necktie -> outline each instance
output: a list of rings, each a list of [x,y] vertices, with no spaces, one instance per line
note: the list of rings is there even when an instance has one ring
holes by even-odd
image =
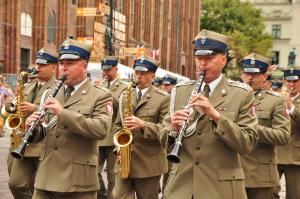
[[[106,84],[106,88],[108,88],[109,89],[111,85],[110,81],[108,80]]]
[[[72,91],[73,93],[74,87],[72,86],[68,86],[65,93],[65,103],[71,96]]]
[[[32,97],[30,101],[31,101],[32,104],[35,99],[39,91],[43,85],[38,83],[37,83],[33,92],[33,93]]]
[[[141,90],[140,89],[138,92],[137,101],[138,104],[140,100],[141,100],[142,94]]]
[[[204,87],[203,91],[203,95],[208,98],[209,98],[209,96],[210,88],[208,84],[207,83]]]

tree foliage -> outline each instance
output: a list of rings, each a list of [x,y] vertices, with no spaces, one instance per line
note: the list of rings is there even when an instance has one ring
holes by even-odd
[[[266,56],[270,55],[270,50],[272,46],[272,39],[271,35],[265,32],[265,27],[261,13],[261,11],[248,2],[242,2],[239,0],[202,0],[201,23],[201,29],[206,29],[210,30],[227,35],[230,37],[229,45],[231,50],[234,50],[235,56],[238,60],[250,53],[255,52]]]

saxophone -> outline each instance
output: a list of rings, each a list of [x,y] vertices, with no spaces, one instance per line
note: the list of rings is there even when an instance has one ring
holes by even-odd
[[[128,129],[124,128],[123,128],[117,132],[114,136],[113,141],[114,139],[114,144],[119,148],[118,152],[120,167],[119,165],[118,176],[123,179],[129,178],[128,177],[130,172],[131,152],[131,145],[130,147],[133,138],[132,134]],[[128,85],[123,95],[124,95],[125,99],[124,100],[124,109],[123,107],[123,103],[121,99],[119,106],[120,105],[121,120],[122,120],[127,117],[132,116],[132,106],[131,102],[132,96],[132,90],[135,86],[135,82],[131,81]]]
[[[17,81],[16,102],[15,107],[16,107],[16,111],[15,113],[8,116],[7,121],[7,126],[8,128],[13,130],[13,133],[10,135],[11,139],[11,145],[13,149],[17,148],[21,142],[22,136],[25,130],[25,113],[21,112],[19,107],[21,103],[25,102],[24,87],[24,76],[28,74],[28,72],[24,71],[20,73],[18,78]]]

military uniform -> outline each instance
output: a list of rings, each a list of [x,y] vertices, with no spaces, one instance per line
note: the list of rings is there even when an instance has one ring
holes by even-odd
[[[144,121],[144,126],[140,129],[136,129],[132,131],[133,139],[131,145],[131,156],[129,177],[127,179],[123,179],[116,175],[116,183],[113,192],[114,198],[123,199],[135,199],[135,193],[138,199],[158,199],[159,181],[162,174],[166,173],[168,168],[167,165],[166,153],[167,137],[162,135],[160,132],[161,124],[168,111],[169,101],[169,94],[151,85],[138,102],[138,94],[137,89],[132,89],[132,99],[131,104],[133,108],[133,115],[138,118]],[[146,67],[155,72],[156,71],[156,64],[147,63],[149,59],[137,59],[135,63],[134,71],[141,70]],[[122,112],[121,107],[126,106],[124,96],[121,97],[118,116],[115,127],[116,132],[122,128],[121,116]],[[115,171],[118,172],[120,162],[116,161]],[[151,66],[155,67],[153,70]]]
[[[254,151],[241,157],[242,163],[246,178],[246,190],[248,199],[258,199],[273,198],[273,187],[278,186],[279,184],[279,178],[277,168],[276,146],[286,145],[288,143],[290,135],[290,119],[287,110],[284,97],[279,94],[272,91],[264,90],[263,87],[264,82],[262,77],[266,75],[268,67],[271,63],[270,59],[256,53],[253,53],[243,58],[242,63],[244,72],[242,76],[244,81],[252,86],[255,91],[255,103],[252,105],[258,117],[258,123],[257,127],[259,139],[259,142]],[[247,78],[252,76],[253,82]]]
[[[194,108],[194,114],[189,118],[190,124],[185,134],[187,136],[182,139],[182,145],[179,152],[180,162],[173,164],[167,184],[164,193],[164,199],[179,199],[183,198],[188,199],[247,199],[245,190],[244,173],[240,161],[240,154],[245,154],[251,152],[257,144],[257,136],[255,125],[257,121],[251,110],[251,106],[254,102],[253,91],[250,87],[244,84],[226,79],[221,73],[222,66],[215,66],[207,64],[210,67],[219,67],[220,76],[207,83],[203,83],[200,88],[203,93],[206,89],[205,96],[209,97],[209,102],[220,115],[219,119],[216,121],[211,120],[198,106]],[[221,56],[211,58],[216,60],[227,53],[227,36],[206,30],[202,30],[196,37],[194,41],[196,59],[206,58],[206,56]],[[197,84],[194,81],[178,83],[172,90],[170,104],[170,116],[175,117],[177,112],[181,110],[189,103],[190,97]],[[165,121],[163,131],[168,134],[171,130],[170,125],[171,120],[169,116]],[[208,93],[207,84],[212,90]],[[201,69],[202,65],[196,65]]]
[[[111,127],[112,111],[112,100],[111,93],[106,89],[94,87],[86,76],[78,76],[76,81],[74,72],[73,79],[68,77],[75,71],[71,67],[77,67],[84,75],[85,68],[83,59],[88,62],[92,45],[83,44],[75,40],[68,38],[63,44],[60,49],[61,70],[62,74],[67,70],[65,85],[61,87],[56,96],[57,101],[61,104],[63,108],[54,125],[45,128],[46,134],[44,139],[45,147],[44,151],[40,158],[40,162],[35,181],[35,189],[33,199],[58,198],[68,198],[72,199],[91,198],[96,198],[96,191],[99,187],[97,172],[98,166],[98,140],[104,138]],[[76,66],[69,66],[69,60],[76,62]],[[49,120],[55,118],[50,111],[48,116]],[[75,89],[69,89],[72,85]]]
[[[290,141],[287,146],[278,147],[278,170],[281,178],[283,173],[286,181],[286,198],[292,199],[296,199],[300,198],[300,139],[300,97],[299,92],[293,99],[292,97],[292,102],[294,106],[294,110],[292,112],[290,109],[291,125],[291,134]],[[300,67],[291,68],[285,69],[284,74],[284,78],[287,80],[294,80],[299,81],[300,77]]]
[[[43,148],[43,142],[29,145],[26,150],[24,156],[26,157],[22,160],[16,159],[11,156],[7,158],[11,160],[11,165],[9,165],[9,187],[15,199],[21,199],[32,198],[33,190],[34,179],[38,164],[38,159],[42,152]],[[48,89],[52,87],[55,82],[55,78],[51,77],[48,81],[42,84],[37,81],[32,82],[27,84],[25,88],[24,93],[26,101],[32,103],[36,105],[36,110],[38,110],[43,93]],[[57,53],[45,48],[38,50],[36,64],[46,64],[57,63],[58,53]]]
[[[113,152],[115,147],[113,140],[113,128],[107,134],[103,140],[99,141],[99,167],[98,174],[100,182],[101,187],[97,197],[99,199],[105,198],[112,199],[112,192],[114,185],[115,178],[114,175],[114,167],[116,156]],[[115,79],[112,83],[107,81],[104,86],[111,91],[113,98],[113,110],[114,110],[112,122],[112,127],[113,127],[117,116],[118,109],[119,103],[119,98],[122,92],[127,88],[127,84],[119,79]],[[102,70],[108,70],[113,67],[117,67],[118,62],[118,58],[113,56],[106,56],[101,62],[101,66]],[[104,165],[106,159],[107,181],[108,181],[107,194],[105,192],[104,182],[102,178],[101,172],[102,172]]]

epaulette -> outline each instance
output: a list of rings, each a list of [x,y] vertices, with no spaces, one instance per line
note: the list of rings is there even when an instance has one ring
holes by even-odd
[[[274,96],[279,97],[283,96],[279,93],[274,91],[268,90],[266,90],[266,94],[267,93]]]
[[[155,88],[155,92],[159,93],[160,94],[164,94],[162,95],[168,96],[169,94],[169,93],[163,90]]]
[[[180,82],[175,85],[177,87],[182,86],[195,84],[193,83],[197,82],[194,80],[190,80],[188,81],[184,81]]]
[[[231,86],[239,87],[248,91],[252,88],[247,84],[243,83],[242,83],[238,81],[230,80],[228,80],[228,84]]]
[[[107,92],[110,92],[109,89],[106,88],[102,86],[94,85],[93,84],[94,87]]]

